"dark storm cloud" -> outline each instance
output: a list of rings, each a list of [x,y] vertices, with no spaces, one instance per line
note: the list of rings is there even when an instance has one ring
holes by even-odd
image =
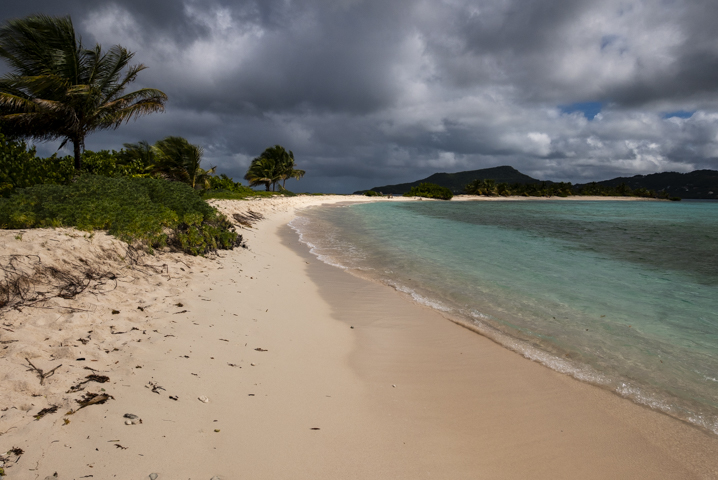
[[[252,158],[277,142],[293,150],[307,177],[289,187],[299,190],[350,191],[379,184],[414,180],[438,171],[455,171],[509,164],[538,178],[580,181],[659,171],[716,168],[718,155],[718,40],[714,32],[718,6],[714,0],[394,0],[185,0],[51,1],[31,0],[3,7],[0,20],[36,13],[70,14],[85,43],[120,44],[137,53],[135,59],[151,67],[142,73],[136,85],[157,87],[169,94],[167,113],[144,118],[113,131],[88,136],[87,148],[120,148],[122,143],[180,134],[205,147],[207,162],[240,179]],[[601,111],[595,117],[570,106],[584,104]],[[683,117],[666,118],[666,112],[691,112]],[[55,146],[40,145],[49,154]]]

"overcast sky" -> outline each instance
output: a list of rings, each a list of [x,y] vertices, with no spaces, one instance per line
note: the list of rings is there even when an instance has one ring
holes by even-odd
[[[308,172],[304,179],[286,186],[295,191],[349,192],[385,184],[417,180],[436,172],[453,172],[508,164],[539,179],[580,182],[664,171],[685,172],[718,166],[718,4],[715,0],[226,0],[23,0],[9,0],[0,11],[0,21],[35,13],[70,15],[85,44],[121,45],[136,53],[135,60],[148,66],[132,87],[158,87],[170,96],[165,113],[143,117],[114,131],[94,133],[87,140],[87,149],[120,149],[123,143],[180,135],[205,148],[206,164],[240,180],[252,159],[275,143],[294,151],[298,166]],[[38,144],[41,154],[53,153],[58,144]]]

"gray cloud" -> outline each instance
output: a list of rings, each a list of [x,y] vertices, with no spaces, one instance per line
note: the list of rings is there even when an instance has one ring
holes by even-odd
[[[308,176],[289,187],[301,191],[350,191],[379,184],[414,180],[438,171],[454,171],[510,164],[528,174],[546,179],[578,181],[598,180],[619,175],[713,168],[718,164],[718,44],[714,32],[718,3],[707,0],[606,0],[598,2],[587,0],[297,0],[184,0],[92,2],[85,0],[33,0],[3,8],[0,21],[33,13],[70,14],[85,43],[120,44],[137,53],[135,59],[151,67],[140,75],[137,85],[162,88],[170,97],[166,114],[143,118],[112,132],[100,132],[88,137],[87,148],[120,148],[122,143],[180,134],[205,147],[207,162],[240,179],[252,158],[277,142],[292,150]],[[600,101],[602,111],[592,120],[567,105]],[[689,118],[667,117],[667,112],[696,112]],[[56,145],[39,145],[41,151],[51,153]]]

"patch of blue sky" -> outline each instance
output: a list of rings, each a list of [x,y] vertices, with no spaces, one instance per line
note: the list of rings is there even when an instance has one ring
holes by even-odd
[[[667,112],[662,115],[662,118],[666,119],[674,117],[685,119],[692,117],[692,116],[695,112],[696,111],[691,111],[679,110],[677,111]]]
[[[565,105],[560,105],[559,107],[563,113],[582,112],[585,117],[589,120],[593,120],[597,114],[601,112],[602,106],[602,102],[578,102],[573,104]]]

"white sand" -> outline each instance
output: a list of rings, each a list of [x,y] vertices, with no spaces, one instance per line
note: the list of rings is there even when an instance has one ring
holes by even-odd
[[[203,259],[168,253],[144,259],[167,274],[129,266],[120,243],[100,233],[90,239],[73,230],[31,230],[16,239],[17,231],[0,231],[3,255],[40,255],[43,264],[97,264],[119,276],[96,293],[84,292],[73,300],[55,299],[44,304],[3,313],[0,343],[0,452],[19,447],[25,452],[20,456],[6,455],[4,468],[11,479],[42,479],[58,471],[58,478],[146,478],[156,472],[160,479],[307,478],[718,478],[718,439],[702,431],[536,364],[444,319],[438,313],[410,302],[398,293],[326,266],[304,252],[286,226],[298,207],[351,200],[376,201],[365,197],[326,196],[215,203],[229,215],[254,210],[268,217],[243,233],[250,247]],[[87,392],[102,393],[102,388],[115,399],[79,410],[75,400]],[[64,393],[93,371],[111,377],[108,383],[87,383],[85,393]],[[26,357],[44,371],[63,364],[41,387],[38,375],[26,369]],[[59,410],[36,421],[32,415],[53,404]],[[125,426],[125,413],[137,414],[143,423]]]

